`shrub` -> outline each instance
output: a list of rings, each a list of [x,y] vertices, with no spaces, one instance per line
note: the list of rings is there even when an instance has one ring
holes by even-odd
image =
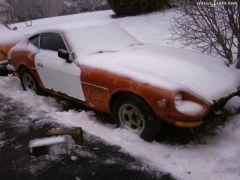
[[[142,13],[150,12],[155,11],[168,7],[168,0],[107,0],[110,6],[117,15],[134,15]]]

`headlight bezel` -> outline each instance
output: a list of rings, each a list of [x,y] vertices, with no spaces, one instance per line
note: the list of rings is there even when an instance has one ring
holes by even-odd
[[[179,90],[180,91],[176,91],[174,95],[172,100],[175,111],[183,115],[191,117],[198,116],[202,114],[206,114],[206,110],[207,112],[209,109],[209,103],[196,95],[188,92]],[[194,113],[189,113],[182,110],[181,111],[182,106],[185,106],[187,102],[188,103],[190,102],[195,103],[197,105],[201,106],[202,108],[198,110]],[[195,107],[194,109],[196,109]]]

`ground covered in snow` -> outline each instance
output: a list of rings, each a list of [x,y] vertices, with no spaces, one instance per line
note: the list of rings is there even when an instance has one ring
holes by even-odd
[[[75,110],[71,110],[63,111],[63,105],[52,98],[39,96],[31,93],[22,91],[19,80],[15,77],[0,77],[0,88],[1,92],[4,96],[10,98],[12,102],[23,103],[25,107],[29,109],[28,116],[31,120],[31,123],[38,122],[36,123],[52,122],[61,124],[67,127],[82,127],[87,133],[98,137],[110,144],[115,145],[120,147],[122,152],[128,153],[141,161],[155,170],[166,173],[170,173],[178,179],[222,179],[237,180],[240,176],[240,161],[238,157],[240,156],[240,142],[239,138],[240,132],[240,115],[232,116],[226,126],[219,129],[216,134],[205,138],[204,142],[198,143],[194,142],[190,142],[184,145],[180,145],[175,142],[174,144],[170,145],[167,139],[163,143],[155,142],[149,143],[145,142],[136,135],[126,130],[115,128],[115,126],[111,124],[105,124],[97,120],[94,112],[90,111],[84,111],[80,112]],[[19,124],[20,128],[23,124]],[[234,102],[239,102],[239,99]],[[22,129],[24,131],[24,125]]]
[[[68,142],[67,147],[63,144],[61,145],[48,146],[50,149],[45,152],[48,154],[38,152],[38,155],[32,151],[33,146],[37,146],[41,143],[56,143],[63,140],[63,136],[57,137],[46,137],[47,131],[52,128],[61,128],[61,125],[53,122],[47,112],[35,110],[35,112],[31,107],[27,107],[20,101],[16,101],[15,99],[9,98],[0,94],[0,167],[1,180],[43,180],[41,179],[48,180],[62,179],[71,180],[86,180],[90,179],[94,180],[105,179],[113,179],[126,180],[130,179],[135,180],[141,179],[152,180],[158,179],[167,180],[173,180],[173,178],[168,174],[153,170],[145,164],[126,153],[122,152],[120,147],[107,144],[98,137],[84,133],[84,141],[82,145],[74,143],[74,140]],[[28,145],[32,147],[28,149]]]
[[[92,111],[63,110],[62,105],[52,98],[39,96],[35,95],[31,93],[22,91],[19,80],[15,77],[0,77],[0,93],[14,101],[19,103],[23,103],[25,107],[30,109],[29,115],[33,120],[37,119],[43,115],[50,118],[45,118],[40,121],[49,121],[69,127],[82,127],[87,133],[100,138],[110,144],[120,147],[121,151],[129,154],[135,157],[148,166],[155,170],[166,173],[171,173],[176,179],[191,180],[209,180],[213,179],[224,180],[233,180],[240,179],[240,113],[229,117],[224,126],[215,129],[214,134],[210,136],[205,137],[203,141],[190,141],[181,146],[179,143],[171,143],[167,140],[160,143],[158,141],[150,143],[145,142],[136,135],[123,129],[117,129],[111,124],[106,124],[97,120],[95,115]],[[180,47],[180,44],[171,42],[169,39],[171,34],[169,31],[169,21],[175,12],[171,10],[152,14],[133,17],[127,17],[114,20],[136,38],[144,42],[152,44]],[[79,15],[75,15],[58,18],[53,18],[33,21],[33,28],[26,29],[23,24],[17,24],[19,30],[30,33],[46,25],[52,25],[66,21],[82,21],[91,19],[102,19],[109,20],[113,11],[103,11],[105,12],[89,13]],[[228,104],[228,108],[233,112],[235,107],[240,105],[240,98],[235,98],[232,103]],[[5,143],[0,141],[0,147]]]

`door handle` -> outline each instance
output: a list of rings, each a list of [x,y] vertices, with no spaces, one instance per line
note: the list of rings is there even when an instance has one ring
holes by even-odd
[[[41,63],[37,63],[37,67],[39,67],[43,68],[45,66]]]

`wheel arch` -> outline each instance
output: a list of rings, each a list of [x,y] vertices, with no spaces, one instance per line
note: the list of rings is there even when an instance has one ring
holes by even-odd
[[[19,74],[21,70],[25,68],[26,69],[32,73],[30,69],[25,65],[24,64],[20,64],[17,68],[17,71]]]
[[[129,95],[134,96],[140,99],[147,105],[154,115],[155,115],[154,111],[153,110],[147,101],[141,96],[135,93],[134,93],[127,91],[117,91],[119,92],[115,92],[114,95],[113,93],[110,99],[109,107],[111,114],[113,111],[113,106],[115,101],[116,103],[116,100],[120,97],[125,95]]]

